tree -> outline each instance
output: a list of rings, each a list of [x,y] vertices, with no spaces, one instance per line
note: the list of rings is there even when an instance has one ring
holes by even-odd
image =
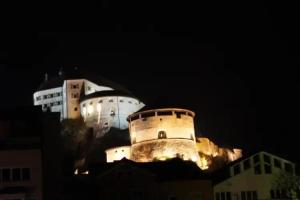
[[[290,173],[284,172],[280,172],[275,178],[273,185],[273,188],[276,189],[280,190],[285,191],[286,194],[285,195],[290,198],[296,200],[300,199],[299,198],[300,192],[300,177],[296,175],[294,175]]]

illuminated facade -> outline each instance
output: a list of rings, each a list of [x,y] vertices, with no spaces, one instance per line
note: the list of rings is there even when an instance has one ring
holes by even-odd
[[[43,111],[57,112],[61,112],[61,120],[66,119],[74,119],[83,117],[88,127],[93,127],[98,136],[100,136],[112,127],[120,129],[127,129],[128,125],[126,118],[131,114],[142,108],[145,105],[135,97],[127,90],[125,88],[103,78],[100,78],[89,75],[77,75],[67,76],[60,71],[59,76],[49,79],[46,75],[45,80],[33,95],[34,101],[34,105],[38,106],[42,106]]]

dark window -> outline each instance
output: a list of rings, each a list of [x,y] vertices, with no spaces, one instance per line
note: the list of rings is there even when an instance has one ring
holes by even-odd
[[[90,91],[91,89],[90,85],[89,87],[88,85],[87,90]]]
[[[260,161],[259,154],[258,154],[254,156],[253,159],[254,163],[258,163]]]
[[[7,182],[11,180],[11,175],[10,177],[11,173],[11,169],[7,168],[3,169],[2,170],[2,178],[3,182]]]
[[[77,111],[79,109],[76,107],[75,106],[74,111]]]
[[[132,117],[131,116],[130,120],[133,121],[137,119],[139,119],[139,115],[136,115]]]
[[[121,98],[120,102],[124,102]]]
[[[220,200],[220,193],[218,192],[216,192],[215,196],[216,194],[216,200]]]
[[[251,199],[252,195],[251,191],[247,191],[247,200],[251,200],[252,198]]]
[[[108,122],[106,122],[105,121],[104,126],[108,126]]]
[[[166,132],[164,131],[159,131],[158,135],[158,139],[163,139],[167,138]]]
[[[187,113],[183,112],[175,112],[177,118],[181,118],[181,115],[185,115]]]
[[[20,181],[21,179],[21,169],[19,168],[14,168],[12,171],[12,177],[13,181]]]
[[[241,193],[241,200],[246,200],[246,193],[247,192],[243,191]]]
[[[256,165],[254,168],[254,173],[257,174],[261,174],[261,169],[260,165]]]
[[[225,197],[225,192],[221,192],[221,200],[226,200]]]
[[[156,113],[158,114],[156,115],[161,116],[166,116],[174,114],[171,112],[173,111],[161,111]]]
[[[22,179],[25,180],[30,180],[31,179],[31,175],[30,170],[29,168],[23,168],[22,171]]]
[[[43,95],[43,99],[47,99],[47,95]]]
[[[110,99],[109,102],[113,102],[113,99]]]
[[[98,104],[99,103],[103,103],[103,100],[99,100]]]
[[[194,117],[193,116],[192,114],[188,112],[188,116]]]
[[[266,174],[271,174],[272,173],[271,168],[271,166],[267,164],[266,165],[265,163],[264,168]]]
[[[240,173],[240,165],[238,164],[237,166],[236,164],[233,168],[234,171],[234,175],[236,175]]]
[[[293,171],[292,165],[288,163],[284,163],[285,171],[290,173],[294,172]]]
[[[271,199],[275,199],[275,191],[273,190],[270,191]]]
[[[246,170],[250,168],[251,167],[250,160],[251,159],[248,159],[244,161],[243,164],[244,170]]]
[[[257,191],[252,191],[252,199],[254,200],[258,200],[258,198]]]
[[[129,100],[128,103],[132,104],[131,100],[130,102]]]
[[[282,165],[280,160],[275,158],[274,159],[274,166],[278,168],[282,169]]]
[[[226,192],[226,200],[231,200],[231,193],[230,192]]]
[[[270,156],[269,156],[265,154],[263,156],[264,162],[268,163],[269,165],[271,162]]]
[[[141,118],[145,118],[155,116],[155,112],[148,112],[150,113],[145,113],[141,114]]]

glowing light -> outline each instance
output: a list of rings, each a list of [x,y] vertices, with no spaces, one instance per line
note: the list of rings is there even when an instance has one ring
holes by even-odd
[[[86,171],[84,172],[81,173],[87,175],[89,174],[89,171]]]
[[[78,175],[78,170],[77,168],[74,172],[75,175]]]
[[[99,124],[100,122],[101,116],[101,112],[102,108],[101,103],[98,103],[97,105],[98,119],[97,123]]]
[[[88,114],[92,114],[93,110],[93,106],[91,105],[90,104],[87,108],[87,112]]]

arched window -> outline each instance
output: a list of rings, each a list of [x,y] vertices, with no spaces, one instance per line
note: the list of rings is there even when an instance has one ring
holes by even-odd
[[[166,139],[167,137],[166,132],[164,131],[159,131],[158,134],[158,139]]]

